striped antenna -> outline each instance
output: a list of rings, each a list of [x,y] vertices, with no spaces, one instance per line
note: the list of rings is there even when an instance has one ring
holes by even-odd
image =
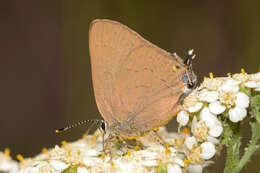
[[[95,123],[95,125],[99,128],[101,127],[104,122],[105,124],[105,121],[103,120],[84,120],[80,121],[74,124],[66,126],[66,127],[58,129],[55,130],[56,133],[60,133],[68,130],[72,128],[77,127],[84,124],[91,123]],[[91,124],[90,127],[93,127],[93,124]],[[90,130],[89,128],[88,132]]]

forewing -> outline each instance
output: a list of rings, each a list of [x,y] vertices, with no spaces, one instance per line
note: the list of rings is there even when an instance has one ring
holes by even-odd
[[[91,59],[92,75],[95,97],[98,108],[103,117],[107,122],[111,122],[115,120],[112,100],[113,90],[114,83],[116,79],[116,75],[121,65],[125,60],[130,51],[145,42],[139,35],[127,27],[117,22],[103,19],[104,20],[96,20],[92,22],[89,32],[89,46]]]
[[[114,106],[114,113],[116,114],[120,121],[127,121],[137,126],[137,128],[144,130],[151,129],[165,124],[179,111],[181,107],[178,102],[179,97],[183,94],[186,84],[181,81],[181,77],[187,68],[181,63],[179,57],[174,57],[169,53],[153,45],[142,45],[132,50],[122,64],[120,69],[115,79],[114,89],[114,93],[112,101],[112,105]],[[179,72],[173,72],[173,66],[179,66]]]

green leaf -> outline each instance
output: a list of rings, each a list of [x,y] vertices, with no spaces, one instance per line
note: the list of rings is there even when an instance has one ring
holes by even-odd
[[[251,90],[250,89],[243,86],[241,86],[240,89],[240,91],[244,93],[249,96],[251,95]]]
[[[63,173],[77,173],[77,170],[78,166],[71,166],[69,167],[62,172]]]

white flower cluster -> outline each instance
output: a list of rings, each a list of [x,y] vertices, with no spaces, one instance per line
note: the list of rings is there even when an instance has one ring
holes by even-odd
[[[198,166],[204,162],[214,157],[217,152],[216,146],[220,145],[219,137],[221,137],[223,130],[223,120],[231,121],[233,124],[243,120],[247,115],[247,109],[250,103],[250,97],[244,92],[253,90],[256,92],[260,91],[260,72],[250,75],[246,74],[243,69],[242,69],[240,74],[229,75],[229,77],[213,78],[213,74],[210,74],[210,78],[206,78],[199,88],[193,91],[184,101],[184,108],[177,116],[177,120],[180,129],[187,128],[191,131],[189,135],[185,140],[185,147],[189,150],[186,156],[189,163],[194,166]]]
[[[197,173],[201,173],[205,167],[212,163],[211,159],[217,154],[221,144],[219,140],[224,131],[223,120],[235,123],[242,121],[247,115],[247,110],[250,100],[246,90],[260,92],[260,73],[249,75],[243,72],[232,76],[221,78],[214,78],[210,74],[210,78],[206,78],[199,88],[195,89],[184,101],[183,110],[178,113],[177,118],[179,125],[180,133],[168,133],[164,127],[161,127],[158,132],[159,136],[166,142],[167,146],[163,146],[157,142],[151,142],[155,137],[149,134],[144,137],[137,139],[146,147],[140,148],[136,147],[131,149],[125,154],[120,150],[114,148],[112,160],[109,154],[104,156],[102,136],[99,131],[92,135],[85,136],[77,141],[70,143],[63,141],[61,146],[56,146],[49,150],[43,149],[42,153],[33,158],[28,158],[24,159],[20,154],[18,158],[19,162],[13,161],[9,155],[9,150],[0,153],[0,172],[19,173],[47,173],[45,172],[59,173],[69,169],[74,169],[78,173],[107,172],[122,172],[127,173],[156,172],[179,173],[186,172]]]
[[[10,152],[9,149],[5,149],[5,151],[4,152],[0,152],[0,172],[16,173],[19,173],[19,169],[18,162],[14,161],[10,156]]]

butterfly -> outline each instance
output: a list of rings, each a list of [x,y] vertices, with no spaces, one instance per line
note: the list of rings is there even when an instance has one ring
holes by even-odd
[[[92,22],[89,31],[89,48],[91,60],[91,65],[93,85],[95,98],[98,109],[104,120],[94,120],[96,124],[102,128],[104,132],[109,134],[106,141],[110,141],[116,138],[122,141],[129,139],[134,139],[152,131],[168,123],[182,108],[182,103],[184,99],[192,90],[196,85],[196,76],[192,69],[192,61],[195,56],[191,49],[186,60],[181,59],[176,53],[170,53],[149,42],[133,30],[118,22],[106,19],[97,19]],[[79,125],[91,120],[86,120],[76,124]],[[72,126],[58,130],[66,130]]]

